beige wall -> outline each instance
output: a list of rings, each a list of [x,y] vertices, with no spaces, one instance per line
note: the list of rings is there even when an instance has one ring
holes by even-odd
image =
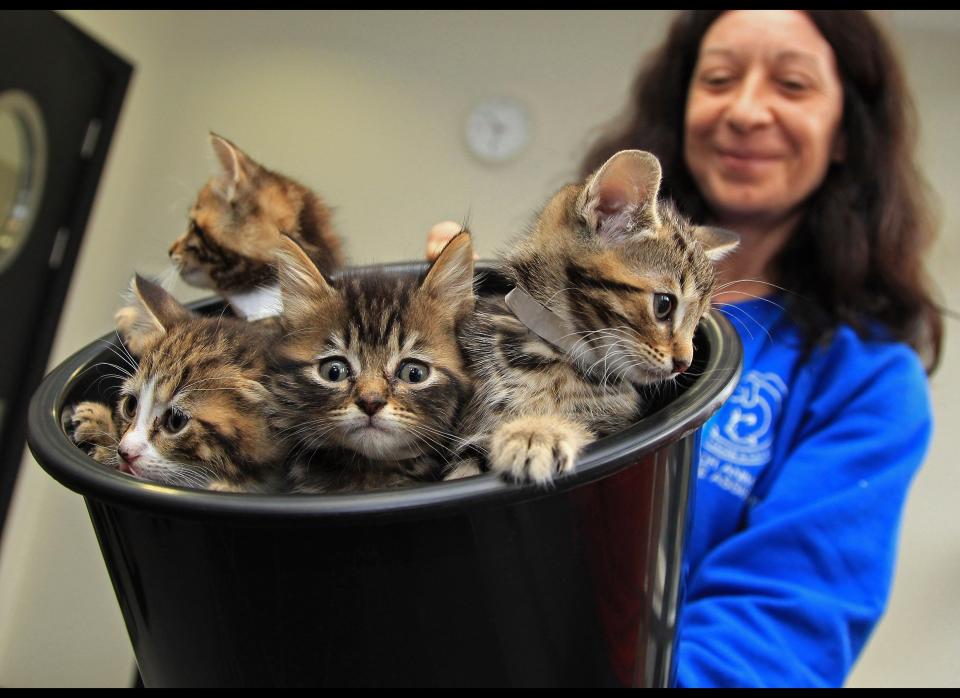
[[[184,214],[198,187],[213,170],[206,134],[211,129],[237,142],[257,159],[316,188],[336,206],[336,220],[349,240],[348,252],[355,263],[418,258],[426,229],[437,219],[470,217],[480,253],[485,256],[522,227],[551,191],[572,176],[592,130],[619,110],[641,52],[660,38],[669,16],[661,12],[535,13],[420,12],[228,13],[68,11],[65,15],[136,63],[136,71],[81,254],[51,362],[55,363],[110,328],[110,316],[133,269],[157,275],[167,269],[166,248],[184,226]],[[27,459],[21,475],[0,556],[0,686],[126,685],[133,669],[129,644],[80,498],[64,490]],[[952,459],[960,377],[950,344],[944,368],[932,383],[939,426],[933,452],[918,480],[908,507],[892,606],[853,675],[853,685],[959,685],[960,605],[952,594],[960,569],[960,519],[952,517],[957,481]],[[945,227],[934,270],[948,304],[958,307],[958,207],[945,195],[958,189],[960,87],[955,68],[960,62],[960,24],[955,13],[940,13],[932,19],[895,15],[893,19],[923,115],[926,170],[942,196]],[[504,93],[527,103],[534,122],[533,142],[519,160],[497,168],[472,160],[463,145],[462,126],[471,104]],[[203,295],[182,285],[174,289],[185,300]]]
[[[888,612],[849,681],[850,686],[960,686],[960,596],[960,518],[957,514],[960,483],[957,456],[960,444],[960,321],[952,319],[946,322],[947,340],[941,367],[931,381],[936,428],[930,454],[915,482],[907,504],[892,599]],[[931,272],[941,292],[942,302],[955,312],[960,310],[960,200],[957,195],[960,190],[960,138],[956,129],[960,119],[960,12],[902,11],[895,14],[897,37],[921,117],[921,160],[928,180],[938,195],[942,225],[939,240],[931,257]]]

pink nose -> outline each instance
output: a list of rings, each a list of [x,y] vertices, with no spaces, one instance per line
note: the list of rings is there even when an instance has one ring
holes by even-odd
[[[123,460],[128,463],[132,463],[143,454],[143,447],[126,442],[126,440],[122,440],[118,448],[118,453]]]
[[[676,359],[676,357],[673,361],[673,370],[678,373],[683,373],[690,368],[690,362],[686,360],[682,359]]]

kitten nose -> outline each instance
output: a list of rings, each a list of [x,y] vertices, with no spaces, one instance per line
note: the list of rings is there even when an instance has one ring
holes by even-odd
[[[133,435],[128,433],[123,437],[118,445],[117,451],[122,460],[128,463],[131,463],[144,454],[145,444]]]
[[[386,405],[386,401],[381,395],[362,395],[356,399],[356,404],[367,414],[372,416]]]
[[[673,371],[679,373],[683,373],[690,368],[690,361],[685,359],[681,359],[673,358]]]
[[[121,445],[118,449],[118,453],[124,462],[130,463],[134,462],[141,454],[137,451],[129,450]]]

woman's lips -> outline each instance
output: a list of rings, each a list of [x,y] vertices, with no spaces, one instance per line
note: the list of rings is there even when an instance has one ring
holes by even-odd
[[[754,162],[763,163],[779,160],[781,156],[775,153],[771,153],[759,151],[718,149],[717,152],[721,158],[728,159],[735,162],[739,162],[750,163]]]
[[[750,175],[758,171],[765,170],[771,165],[776,164],[781,158],[777,155],[747,151],[718,150],[717,153],[720,164],[727,172]]]

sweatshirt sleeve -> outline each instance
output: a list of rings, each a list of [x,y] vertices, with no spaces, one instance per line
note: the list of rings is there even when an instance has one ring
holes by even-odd
[[[682,612],[678,652],[677,683],[681,686],[841,686],[885,607],[892,580],[902,508],[911,480],[922,462],[931,436],[932,422],[926,377],[915,353],[900,345],[858,343],[858,352],[844,351],[842,341],[811,362],[808,394],[789,447],[758,483],[739,531],[706,553],[688,581],[686,604]]]

